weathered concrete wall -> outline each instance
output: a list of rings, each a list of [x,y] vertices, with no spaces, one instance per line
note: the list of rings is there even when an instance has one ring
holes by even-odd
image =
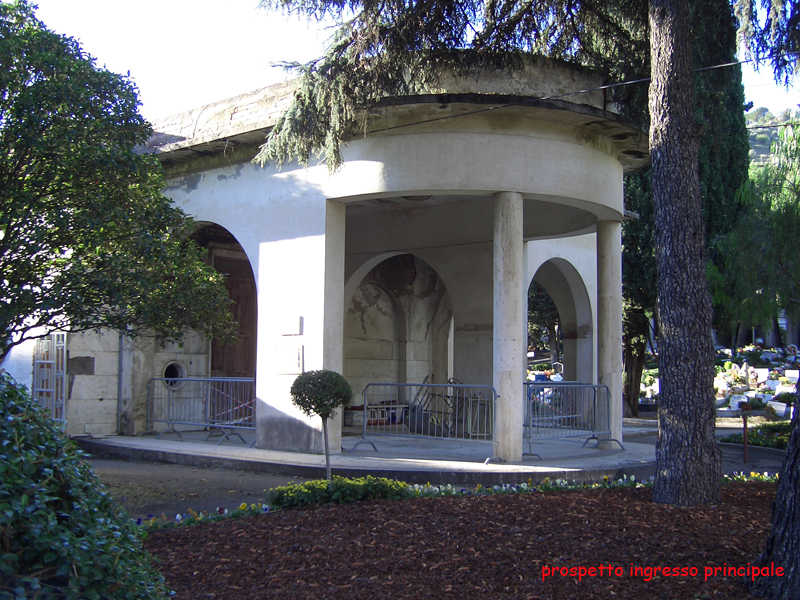
[[[353,405],[360,405],[363,390],[369,383],[376,382],[395,383],[406,382],[405,367],[405,321],[402,309],[392,293],[373,283],[364,282],[356,291],[350,304],[345,323],[344,358],[344,374],[353,389],[354,394]]]
[[[67,433],[71,435],[78,434],[112,434],[117,430],[118,348],[118,335],[112,332],[102,335],[91,332],[68,336],[67,385]]]
[[[420,383],[427,377],[430,382],[445,383],[450,375],[448,345],[452,312],[444,284],[432,268],[422,260],[407,254],[389,257],[370,271],[356,290],[349,304],[345,326],[345,354],[344,373],[354,390],[354,404],[362,404],[361,393],[366,385],[373,382],[390,383]]]
[[[152,377],[163,377],[165,367],[173,361],[180,364],[186,377],[206,377],[208,369],[208,343],[205,337],[194,332],[188,332],[182,347],[175,344],[162,345],[151,338],[124,339],[122,344],[121,399],[118,404],[120,385],[119,336],[116,332],[98,333],[89,332],[68,337],[68,349],[67,430],[69,434],[84,434],[103,435],[117,432],[119,407],[119,432],[126,435],[134,435],[146,430],[147,406],[147,385]]]

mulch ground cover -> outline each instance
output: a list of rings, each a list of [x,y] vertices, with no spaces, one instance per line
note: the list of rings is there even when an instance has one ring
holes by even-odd
[[[721,504],[694,508],[679,508],[651,503],[651,489],[618,488],[487,496],[428,498],[287,510],[253,517],[150,532],[145,542],[178,600],[210,598],[370,599],[399,598],[460,599],[464,598],[565,599],[750,598],[745,586],[746,576],[723,575],[720,567],[746,568],[755,563],[767,537],[775,484],[760,482],[725,484]]]

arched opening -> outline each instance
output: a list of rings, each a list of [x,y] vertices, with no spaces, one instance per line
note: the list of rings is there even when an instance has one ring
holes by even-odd
[[[196,230],[190,237],[200,245],[208,250],[208,261],[218,271],[226,276],[225,285],[232,301],[231,310],[238,325],[238,343],[227,345],[213,339],[210,344],[209,373],[211,377],[255,377],[256,366],[257,312],[257,293],[255,279],[248,257],[234,236],[225,228],[215,224],[208,224]]]
[[[344,343],[344,374],[354,390],[354,404],[361,405],[361,393],[368,383],[420,383],[426,380],[432,383],[445,383],[452,375],[452,310],[448,293],[440,277],[425,261],[411,254],[398,254],[388,258],[371,269],[363,278],[350,299],[345,318]]]
[[[562,356],[560,317],[557,307],[548,292],[535,279],[530,283],[528,294],[527,326],[528,338],[528,369],[538,370],[538,365],[549,365],[549,369],[561,373],[563,366],[560,361]]]
[[[558,329],[561,346],[561,362],[563,366],[563,378],[567,381],[578,381],[593,384],[595,377],[593,329],[593,322],[591,305],[585,285],[578,271],[565,259],[555,258],[547,261],[538,268],[533,279],[546,293],[552,300],[558,314]]]

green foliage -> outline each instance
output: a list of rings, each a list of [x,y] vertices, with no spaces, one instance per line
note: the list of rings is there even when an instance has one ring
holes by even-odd
[[[341,165],[341,146],[356,135],[369,133],[370,115],[378,113],[385,98],[435,91],[440,77],[446,70],[460,74],[476,68],[513,69],[522,65],[522,52],[566,60],[607,73],[609,81],[628,81],[647,76],[650,71],[648,3],[642,0],[603,3],[562,0],[508,0],[500,3],[483,0],[437,0],[426,2],[368,2],[361,0],[259,0],[261,8],[284,11],[316,19],[332,18],[341,22],[324,56],[305,64],[288,63],[284,66],[298,75],[299,87],[289,107],[279,118],[256,160],[281,164],[297,158],[305,166],[318,152],[332,169]],[[712,57],[721,34],[727,38],[723,45],[736,50],[736,30],[730,26],[738,23],[740,40],[759,58],[770,58],[777,74],[789,76],[793,71],[797,57],[772,50],[789,47],[796,28],[786,24],[797,19],[797,3],[760,24],[749,0],[735,0],[736,19],[732,13],[730,0],[692,2],[692,24],[697,67],[729,62]],[[641,124],[647,121],[647,85],[629,85],[610,90],[623,110]],[[718,102],[736,102],[741,91],[733,96],[704,104],[699,125],[705,127],[707,118],[713,120]],[[703,129],[703,136],[736,137],[742,133],[719,127]],[[724,68],[706,74],[711,79],[728,77]],[[718,160],[724,164],[728,159],[724,149]],[[780,3],[769,2],[773,11]]]
[[[777,143],[773,147],[773,158],[771,162],[753,167],[750,182],[741,188],[739,198],[745,212],[725,243],[729,257],[730,269],[737,272],[738,293],[742,307],[753,315],[756,322],[771,318],[779,308],[784,308],[790,318],[800,317],[800,239],[797,235],[800,226],[800,122],[794,122],[780,130]]]
[[[788,392],[782,392],[775,395],[773,401],[782,403],[788,405],[793,405],[795,398],[795,394]]]
[[[295,158],[304,165],[319,152],[332,170],[341,165],[341,146],[355,135],[368,132],[371,113],[377,114],[385,98],[437,91],[438,79],[446,72],[462,74],[474,69],[511,69],[521,67],[524,53],[543,55],[602,70],[618,81],[633,79],[648,71],[647,3],[642,1],[607,3],[575,3],[568,0],[513,1],[500,3],[481,0],[438,0],[431,2],[375,2],[323,0],[260,0],[261,8],[279,9],[317,19],[330,16],[342,22],[323,57],[305,64],[285,64],[298,75],[299,88],[287,110],[280,116],[256,160],[262,164],[269,160],[281,164]],[[623,86],[612,91],[621,105],[643,106],[645,102],[631,103],[626,101],[631,95],[646,96],[646,86]]]
[[[344,377],[336,372],[328,370],[318,370],[303,373],[296,378],[291,388],[292,401],[308,416],[317,415],[325,420],[334,415],[337,408],[349,406],[352,396],[352,389]]]
[[[751,164],[762,165],[771,161],[771,147],[779,141],[779,133],[783,127],[793,119],[800,119],[800,110],[795,111],[793,115],[791,110],[787,109],[778,115],[773,115],[767,108],[761,107],[750,110],[745,117],[749,129],[750,157]]]
[[[125,511],[116,504],[96,479],[74,444],[66,438],[43,408],[34,403],[26,391],[5,374],[0,374],[0,489],[0,598],[134,599],[168,598],[168,591],[137,536],[137,530]]]
[[[545,289],[537,282],[533,280],[529,288],[528,299],[528,324],[529,334],[538,334],[540,338],[547,333],[552,327],[558,324],[559,320],[559,313],[552,299]]]
[[[326,504],[343,504],[361,501],[376,500],[396,500],[413,497],[415,495],[406,483],[400,481],[384,478],[377,478],[370,476],[352,479],[334,476],[331,482],[323,480],[314,480],[298,484],[292,484],[271,489],[266,499],[269,505],[276,508],[290,508]]]
[[[735,67],[698,73],[695,77],[695,117],[700,133],[699,158],[700,193],[705,227],[706,245],[712,248],[708,254],[707,267],[713,295],[716,328],[726,330],[733,319],[729,313],[733,307],[729,292],[730,288],[723,269],[725,256],[714,248],[714,241],[728,232],[735,224],[739,209],[734,193],[746,178],[748,148],[743,115],[744,96],[741,81],[741,69]],[[635,369],[641,362],[651,330],[649,320],[656,316],[656,270],[653,204],[649,168],[625,176],[625,206],[639,215],[638,219],[623,223],[623,330],[627,368]],[[709,65],[735,61],[736,31],[727,0],[715,0],[692,4],[692,30],[694,61],[696,65]],[[632,372],[631,381],[635,389],[626,390],[629,394],[638,391],[638,377]]]
[[[36,19],[32,5],[21,0],[0,5],[0,212],[0,358],[15,344],[36,335],[35,327],[79,331],[113,328],[132,336],[150,334],[180,342],[187,327],[232,339],[233,325],[222,277],[202,261],[202,249],[185,239],[192,226],[191,220],[161,193],[164,183],[158,159],[139,150],[151,133],[151,128],[138,113],[137,91],[130,79],[99,68],[75,39],[53,33]]]
[[[528,337],[529,343],[535,339],[534,345],[539,345],[546,336],[551,355],[551,359],[557,361],[559,357],[559,343],[557,331],[560,320],[558,311],[550,295],[537,281],[533,280],[529,288],[528,299]]]
[[[773,366],[771,362],[762,358],[762,350],[756,349],[741,352],[750,367],[760,368],[771,367]]]
[[[766,423],[753,428],[748,428],[748,445],[780,449],[787,449],[788,443],[791,432],[791,423],[788,421],[773,423]],[[743,444],[743,433],[735,433],[720,438],[721,442],[734,443]]]
[[[658,368],[654,369],[643,369],[642,378],[642,383],[648,386],[652,385],[659,376]]]

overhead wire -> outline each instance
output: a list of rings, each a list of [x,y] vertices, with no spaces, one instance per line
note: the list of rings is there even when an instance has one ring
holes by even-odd
[[[379,133],[446,120],[489,112],[517,106],[524,106],[539,102],[598,91],[602,91],[651,81],[650,76],[638,79],[604,85],[586,89],[545,96],[500,104],[488,107],[451,115],[445,115],[438,117],[400,124],[378,129],[371,129],[366,133],[370,134]],[[704,67],[700,67],[693,69],[695,73],[734,66],[762,60],[768,60],[777,56],[792,56],[800,54],[800,52],[788,52],[778,55],[774,55],[758,59],[749,59],[725,63]],[[732,129],[724,131],[737,131],[742,129]],[[787,126],[785,124],[775,126]]]

